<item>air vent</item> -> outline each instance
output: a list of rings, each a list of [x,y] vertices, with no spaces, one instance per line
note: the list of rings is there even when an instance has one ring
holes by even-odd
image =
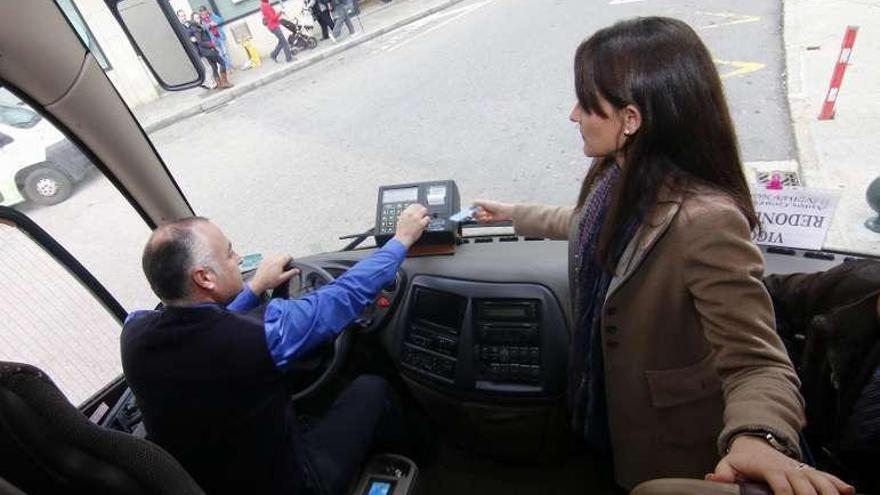
[[[821,252],[807,251],[802,255],[806,258],[814,259],[829,260],[834,260],[835,256],[830,253]]]
[[[383,291],[390,293],[394,293],[397,290],[399,282],[399,275],[395,275],[395,276],[391,282],[383,288]]]
[[[516,236],[505,236],[499,238],[499,242],[516,242],[520,239]]]
[[[475,244],[476,243],[491,243],[495,240],[491,237],[483,237],[474,239]]]
[[[766,249],[768,253],[776,254],[789,255],[791,256],[796,255],[796,251],[794,249],[790,248],[775,246],[771,246]]]

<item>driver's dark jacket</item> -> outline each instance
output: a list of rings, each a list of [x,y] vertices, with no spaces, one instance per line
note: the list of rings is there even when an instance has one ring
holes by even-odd
[[[190,308],[170,308],[131,320],[125,325],[122,337],[122,359],[125,376],[137,399],[150,440],[161,446],[177,459],[208,494],[259,493],[295,493],[300,478],[294,433],[295,423],[281,371],[273,363],[267,348],[260,314],[243,315],[231,312],[218,305]]]
[[[178,460],[208,494],[294,494],[302,483],[301,467],[303,459],[296,440],[296,424],[283,374],[284,368],[302,352],[334,337],[357,316],[393,278],[405,254],[405,248],[393,239],[383,249],[357,264],[332,284],[296,301],[277,300],[245,312],[234,312],[219,304],[166,308],[162,310],[139,312],[125,322],[121,339],[122,363],[127,382],[137,398],[149,439],[164,448]],[[269,330],[269,321],[282,321],[281,334]]]

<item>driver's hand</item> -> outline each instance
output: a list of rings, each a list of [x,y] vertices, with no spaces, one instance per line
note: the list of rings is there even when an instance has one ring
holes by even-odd
[[[289,255],[279,255],[275,254],[268,257],[263,260],[258,267],[254,276],[249,282],[249,286],[252,292],[258,295],[276,287],[289,280],[294,276],[299,273],[299,269],[296,268],[285,270],[286,266],[294,259]]]
[[[403,244],[407,249],[413,245],[420,237],[430,222],[426,207],[420,204],[413,204],[406,208],[400,215],[398,219],[396,233],[394,238]]]

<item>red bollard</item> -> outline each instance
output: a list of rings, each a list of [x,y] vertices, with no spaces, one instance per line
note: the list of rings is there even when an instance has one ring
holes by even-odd
[[[848,64],[858,30],[858,26],[848,26],[845,33],[839,57],[835,66],[828,92],[818,119],[821,120],[829,120],[834,118],[835,110],[835,105],[843,79],[846,68]]]

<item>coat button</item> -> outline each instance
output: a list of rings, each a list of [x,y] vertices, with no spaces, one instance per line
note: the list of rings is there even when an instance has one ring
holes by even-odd
[[[611,335],[616,334],[618,330],[618,327],[614,326],[609,326],[605,327],[606,334],[607,333]]]
[[[618,347],[619,343],[618,341],[614,340],[606,340],[605,343],[607,348],[612,349]]]

